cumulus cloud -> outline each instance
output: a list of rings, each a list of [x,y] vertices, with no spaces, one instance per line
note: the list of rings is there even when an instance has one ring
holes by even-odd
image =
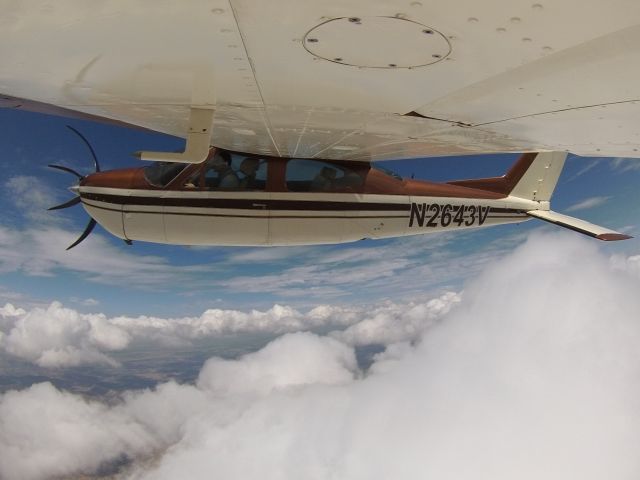
[[[0,455],[2,459],[0,466],[0,477],[8,479],[45,479],[79,474],[83,472],[96,473],[105,465],[120,462],[128,456],[140,456],[156,449],[160,445],[155,434],[146,431],[143,422],[131,422],[130,415],[123,415],[119,408],[111,408],[103,403],[86,401],[82,397],[60,391],[48,383],[41,383],[21,391],[11,391],[3,395],[0,404]],[[14,461],[20,457],[24,460]]]
[[[67,367],[85,364],[118,364],[108,353],[133,347],[137,344],[184,345],[199,339],[229,334],[263,333],[275,335],[290,332],[335,329],[333,335],[345,343],[356,345],[394,343],[400,341],[413,341],[420,337],[423,331],[459,301],[459,295],[447,293],[438,298],[415,303],[399,304],[388,302],[372,307],[318,305],[305,313],[289,306],[275,305],[266,311],[252,310],[245,312],[236,310],[210,309],[196,317],[166,318],[143,316],[134,317],[120,316],[109,318],[102,314],[84,314],[55,302],[45,308],[37,307],[27,311],[8,303],[0,309],[0,350],[43,367]]]
[[[455,306],[421,332],[416,340],[391,343],[367,372],[358,372],[352,347],[335,338],[307,333],[287,334],[257,352],[233,360],[209,359],[195,385],[162,384],[153,390],[127,392],[111,403],[89,402],[44,384],[0,396],[0,458],[0,477],[41,480],[55,475],[94,474],[109,465],[120,465],[122,478],[143,479],[208,478],[479,479],[599,479],[635,480],[640,473],[640,413],[637,406],[640,389],[640,296],[640,279],[616,267],[587,240],[556,234],[536,237],[469,283]]]
[[[334,336],[352,345],[380,344],[385,345],[400,342],[414,340],[421,337],[423,333],[437,321],[447,314],[451,308],[460,302],[461,295],[454,292],[446,292],[446,293],[425,303],[404,305],[397,305],[391,302],[375,308],[367,314],[367,317],[342,331],[334,332]]]
[[[73,310],[64,308],[61,304],[55,302],[46,309],[35,308],[28,312],[15,308],[10,304],[6,305],[0,313],[6,323],[7,317],[15,320],[3,328],[7,331],[1,341],[0,348],[11,354],[30,361],[42,367],[52,367],[73,366],[90,363],[116,364],[115,362],[103,352],[123,349],[130,342],[130,336],[126,331],[110,324],[103,315],[82,315]]]
[[[353,349],[338,341],[308,333],[295,333],[278,338],[257,352],[245,355],[241,361],[212,358],[205,363],[199,375],[197,386],[219,396],[225,396],[252,393],[263,395],[279,389],[305,385],[345,384],[353,380],[358,367]]]

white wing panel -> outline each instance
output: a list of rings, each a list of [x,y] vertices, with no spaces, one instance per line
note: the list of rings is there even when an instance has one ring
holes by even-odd
[[[132,1],[86,2],[75,0],[62,0],[55,2],[33,0],[22,2],[2,1],[3,19],[0,48],[0,88],[5,93],[65,106],[125,104],[179,104],[230,102],[257,103],[260,99],[232,12],[227,1],[192,0],[187,4],[144,0]]]
[[[418,109],[420,114],[444,118],[452,118],[468,124],[478,125],[547,112],[570,110],[596,105],[634,101],[640,99],[640,85],[637,80],[640,74],[640,24],[604,36],[553,54],[464,88]],[[584,112],[590,116],[594,112]]]
[[[638,106],[634,102],[640,98],[640,2],[633,0],[556,0],[549,2],[514,0],[458,0],[455,5],[443,0],[400,1],[386,0],[191,0],[187,2],[120,0],[87,3],[83,0],[0,2],[0,93],[44,102],[185,137],[190,106],[215,106],[213,144],[250,152],[313,157],[362,159],[565,148],[580,154],[638,156]],[[428,118],[402,117],[413,110]],[[7,107],[18,107],[20,102],[0,100]]]

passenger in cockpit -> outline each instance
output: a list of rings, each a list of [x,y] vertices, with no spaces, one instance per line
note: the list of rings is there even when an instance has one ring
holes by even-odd
[[[328,167],[323,167],[320,171],[314,178],[311,183],[310,188],[311,191],[327,191],[332,190],[334,181],[336,177],[337,172],[335,169]]]
[[[260,164],[260,160],[252,157],[248,157],[243,160],[239,168],[238,174],[239,180],[238,188],[245,190],[250,190],[255,188],[255,184],[256,174]]]
[[[233,189],[237,188],[239,184],[239,180],[238,176],[231,166],[231,160],[227,152],[222,151],[214,156],[213,160],[209,167],[218,173],[217,177],[218,179],[217,185],[206,185],[210,188],[212,187],[222,189]]]

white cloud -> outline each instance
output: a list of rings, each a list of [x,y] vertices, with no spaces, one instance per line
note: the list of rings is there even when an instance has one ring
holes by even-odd
[[[227,261],[233,263],[258,263],[271,262],[291,259],[293,257],[305,255],[313,252],[314,248],[305,246],[301,247],[280,247],[247,249],[248,250],[230,255]]]
[[[345,384],[353,380],[358,368],[354,351],[343,343],[326,337],[320,337],[310,333],[295,333],[278,338],[257,352],[245,355],[241,361],[216,358],[209,359],[202,368],[197,383],[198,387],[210,392],[214,395],[226,397],[230,395],[247,394],[255,394],[264,395],[274,391],[295,386]]]
[[[110,284],[128,284],[136,288],[161,287],[178,284],[186,277],[195,273],[204,271],[211,266],[182,266],[178,268],[162,257],[146,255],[137,255],[115,247],[106,240],[102,235],[94,233],[85,241],[70,251],[65,250],[78,236],[80,232],[72,232],[54,227],[36,229],[12,230],[0,225],[0,273],[20,271],[32,276],[51,276],[63,269],[79,272],[91,281]]]
[[[11,354],[44,367],[58,367],[73,366],[90,363],[107,364],[116,365],[114,361],[103,352],[126,348],[130,340],[130,335],[125,331],[109,323],[103,315],[81,315],[74,310],[63,308],[61,304],[55,302],[46,309],[35,308],[28,312],[10,312],[10,316],[0,312],[3,317],[12,317],[16,320],[4,328],[5,332],[0,348]],[[3,308],[9,310],[10,305]]]
[[[420,304],[398,305],[389,302],[382,306],[378,306],[368,313],[366,318],[342,331],[333,332],[333,336],[351,345],[358,345],[379,344],[386,345],[399,342],[414,340],[420,338],[426,330],[448,313],[453,306],[460,302],[462,296],[454,292],[446,292],[442,296]]]
[[[617,268],[589,242],[573,235],[538,236],[467,284],[462,300],[437,323],[421,322],[417,340],[391,344],[365,375],[356,370],[353,350],[335,339],[308,334],[288,334],[261,350],[234,360],[211,359],[205,364],[196,385],[162,384],[152,391],[128,392],[118,401],[107,403],[89,402],[44,384],[0,396],[0,458],[0,476],[30,480],[91,472],[130,455],[132,462],[122,473],[122,478],[157,479],[261,478],[422,479],[534,479],[635,480],[640,473],[637,447],[640,443],[640,413],[636,407],[640,391],[640,297],[640,279]],[[319,318],[331,317],[331,308],[315,311]]]
[[[612,162],[613,169],[619,172],[628,172],[634,170],[640,170],[640,160],[636,158],[631,158],[617,157]]]
[[[52,223],[58,219],[46,210],[57,204],[57,196],[44,180],[31,176],[19,175],[9,178],[4,185],[4,192],[8,199],[28,218],[33,221],[40,223]]]
[[[6,306],[0,307],[0,316],[5,317],[17,317],[22,316],[26,314],[25,310],[21,308],[17,308],[13,305],[7,302]]]
[[[594,160],[593,160],[588,163],[572,177],[567,181],[572,181],[588,172],[598,165],[602,162],[602,159],[596,159]]]
[[[44,367],[65,367],[86,364],[117,364],[108,353],[134,347],[136,343],[166,345],[187,344],[197,339],[237,333],[256,333],[279,334],[299,331],[337,329],[333,334],[344,342],[360,345],[370,343],[386,344],[404,340],[410,341],[419,338],[423,330],[447,312],[460,299],[456,294],[450,293],[421,303],[399,304],[386,302],[375,307],[334,306],[320,305],[304,313],[288,306],[275,305],[266,311],[252,310],[246,312],[235,310],[211,309],[196,317],[166,318],[144,316],[134,317],[120,316],[109,318],[102,314],[83,314],[54,302],[46,308],[36,307],[27,311],[8,304],[0,310],[0,350]],[[345,333],[339,333],[343,328],[351,326]]]
[[[612,197],[606,196],[594,196],[596,197],[591,197],[574,204],[570,206],[565,209],[567,212],[583,210],[593,208],[601,205],[608,201]]]
[[[133,422],[117,408],[111,408],[102,403],[88,401],[79,396],[57,390],[50,383],[41,383],[21,391],[11,391],[2,395],[0,402],[0,455],[0,477],[8,479],[45,479],[96,472],[104,464],[116,462],[129,456],[141,456],[154,450],[160,445],[155,435],[148,433],[141,423]]]
[[[70,300],[71,302],[85,306],[93,307],[98,305],[101,303],[97,300],[92,298],[81,299],[77,297],[71,297]]]
[[[619,254],[611,256],[610,260],[611,266],[615,269],[623,271],[628,273],[640,279],[640,255],[636,255],[626,256]]]

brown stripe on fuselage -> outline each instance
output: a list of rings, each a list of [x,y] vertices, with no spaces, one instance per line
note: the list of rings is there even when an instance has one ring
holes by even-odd
[[[196,212],[157,211],[139,210],[134,210],[128,209],[123,211],[120,209],[106,207],[82,201],[84,205],[93,208],[120,213],[132,213],[156,215],[170,215],[187,216],[210,217],[239,218],[276,219],[350,219],[358,220],[363,219],[394,219],[398,218],[402,219],[406,219],[407,215],[361,215],[355,216],[333,215],[315,215],[311,216],[295,215],[253,215],[249,213],[243,214],[204,213]]]
[[[356,211],[360,210],[371,211],[410,211],[410,203],[341,202],[331,201],[281,200],[263,199],[236,199],[214,198],[191,198],[134,196],[81,192],[81,197],[85,199],[120,205],[161,206],[169,206],[191,208],[247,209],[252,210],[268,209],[273,210],[299,210],[322,211]]]

